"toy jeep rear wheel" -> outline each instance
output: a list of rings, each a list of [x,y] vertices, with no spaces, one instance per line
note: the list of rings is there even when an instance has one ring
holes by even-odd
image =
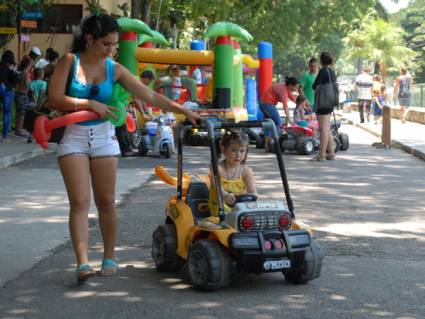
[[[164,144],[164,148],[163,150],[165,158],[170,158],[172,154],[172,147],[171,143],[166,143]]]
[[[216,241],[210,240],[200,240],[192,245],[189,251],[187,263],[188,276],[195,289],[206,291],[218,290],[229,285],[230,281],[232,262],[231,258],[224,248],[219,245]]]
[[[144,137],[142,137],[138,145],[138,151],[141,156],[145,156],[147,155],[149,150],[147,145],[146,144],[145,140],[142,138]]]
[[[301,155],[309,155],[313,153],[315,149],[315,141],[312,137],[302,136],[297,139],[296,146],[297,153]]]
[[[297,256],[293,262],[293,265],[290,269],[284,270],[282,272],[288,282],[295,284],[302,284],[320,276],[322,261],[324,257],[324,253],[322,249],[314,238],[311,239],[311,244],[306,250],[304,254]]]
[[[341,151],[345,151],[348,150],[349,146],[349,136],[345,133],[340,133],[338,136],[339,140],[341,145],[340,144],[340,149]]]
[[[334,136],[334,151],[336,154],[339,150],[340,152],[341,145],[340,141],[338,137],[339,136]]]
[[[181,257],[177,255],[177,238],[176,231],[174,225],[169,224],[157,226],[157,228],[153,233],[153,238],[152,249],[151,254],[155,264],[157,271],[170,272],[178,271],[183,265],[184,261]]]

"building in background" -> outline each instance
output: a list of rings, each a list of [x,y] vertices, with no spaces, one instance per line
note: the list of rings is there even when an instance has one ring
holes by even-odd
[[[77,27],[83,17],[91,13],[86,10],[87,6],[85,0],[55,0],[50,8],[45,12],[43,12],[43,20],[37,20],[37,28],[31,28],[21,27],[21,33],[24,34],[23,38],[30,41],[25,42],[21,42],[21,52],[20,56],[27,53],[31,47],[36,46],[44,53],[47,48],[51,47],[58,51],[61,56],[69,50],[73,37],[73,32]],[[122,12],[117,6],[130,1],[126,0],[100,0],[99,2],[102,8],[112,15],[122,16]],[[18,57],[18,35],[15,36],[4,49],[9,49],[13,51],[16,57]]]

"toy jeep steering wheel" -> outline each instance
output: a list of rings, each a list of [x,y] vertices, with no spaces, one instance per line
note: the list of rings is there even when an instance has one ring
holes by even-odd
[[[244,193],[246,194],[235,195],[236,199],[235,204],[238,203],[248,202],[252,202],[257,201],[258,196],[256,194],[252,193]]]

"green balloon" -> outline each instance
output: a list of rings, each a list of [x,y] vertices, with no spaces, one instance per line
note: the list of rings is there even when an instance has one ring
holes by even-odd
[[[108,120],[115,126],[118,127],[124,125],[126,118],[126,108],[130,95],[121,85],[117,83],[113,88],[112,97],[108,105],[116,107],[116,110],[112,113],[117,117],[115,118],[111,115],[108,116]]]

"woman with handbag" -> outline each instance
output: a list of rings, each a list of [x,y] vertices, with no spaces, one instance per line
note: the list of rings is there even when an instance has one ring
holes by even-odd
[[[99,214],[99,222],[104,246],[103,259],[99,275],[110,276],[117,272],[118,267],[115,257],[115,245],[117,229],[117,212],[115,204],[115,189],[118,158],[120,151],[113,124],[105,118],[116,109],[105,104],[110,100],[115,83],[119,83],[130,93],[140,99],[166,110],[185,115],[194,126],[200,117],[175,102],[153,91],[136,79],[125,67],[110,58],[115,55],[120,30],[117,21],[107,14],[93,14],[83,19],[81,26],[81,31],[74,39],[71,52],[65,55],[56,65],[49,88],[49,106],[62,111],[70,111],[91,110],[99,115],[100,119],[66,126],[63,137],[58,147],[58,161],[68,194],[70,209],[69,222],[71,237],[77,261],[77,281],[83,281],[97,274],[90,265],[88,256],[89,238],[88,216],[91,199],[90,187],[93,189],[94,200]],[[72,74],[69,89],[67,89],[67,74]]]
[[[336,75],[333,69],[330,68],[333,61],[329,52],[322,52],[320,56],[320,61],[322,66],[313,84],[313,88],[315,91],[315,111],[319,122],[320,144],[319,155],[318,155],[312,159],[318,161],[331,160],[335,159],[334,143],[331,131],[331,114],[333,111],[334,107],[338,105],[338,90],[336,80]]]

